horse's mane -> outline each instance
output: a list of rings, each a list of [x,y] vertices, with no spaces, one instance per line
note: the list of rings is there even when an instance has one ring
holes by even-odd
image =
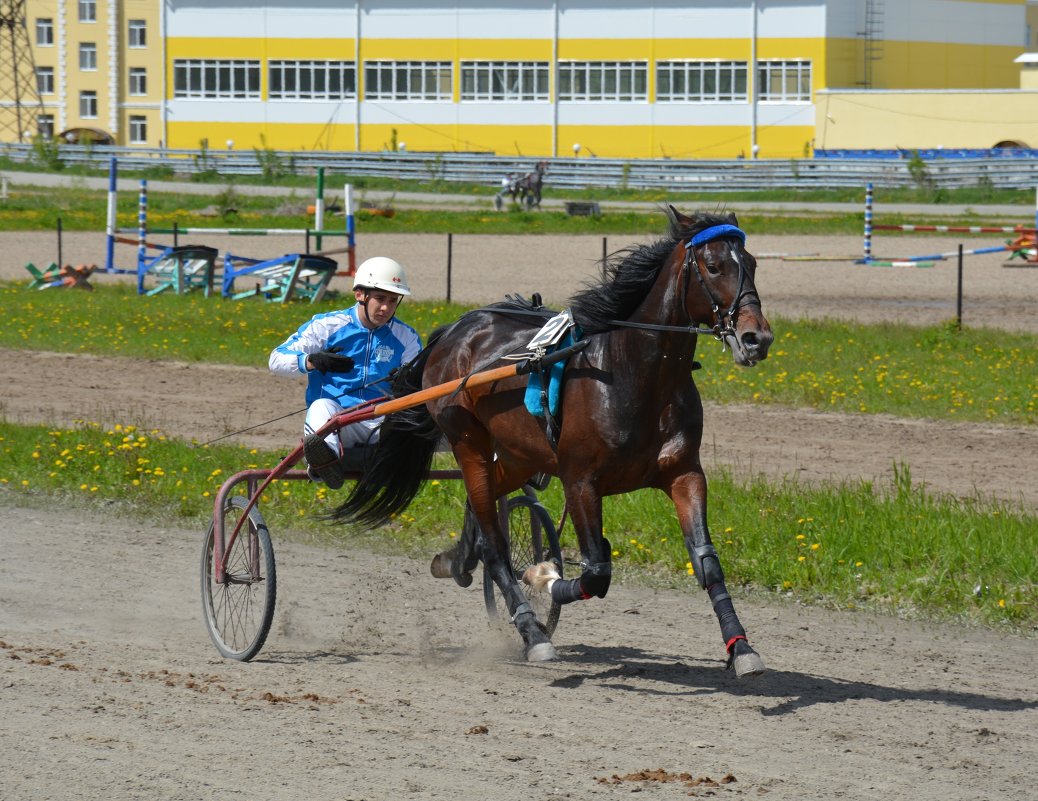
[[[585,334],[599,333],[613,328],[609,321],[627,319],[643,301],[658,277],[659,272],[678,243],[711,226],[722,224],[735,224],[735,216],[729,212],[725,214],[698,212],[683,221],[672,208],[668,207],[669,230],[667,235],[647,245],[634,245],[615,252],[602,262],[601,279],[596,282],[587,282],[583,290],[572,296],[569,302],[575,319]]]

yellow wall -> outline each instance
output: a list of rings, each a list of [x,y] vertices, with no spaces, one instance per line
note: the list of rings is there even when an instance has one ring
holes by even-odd
[[[941,147],[948,148],[990,148],[1003,141],[1017,141],[1027,147],[1038,148],[1038,91],[1007,90],[1003,92],[842,93],[837,91],[820,94],[817,99],[816,147],[828,149],[920,149]]]
[[[883,42],[883,59],[873,64],[874,86],[889,89],[945,89],[1016,88],[1019,80],[1017,65],[1013,63],[1023,48],[931,43]]]

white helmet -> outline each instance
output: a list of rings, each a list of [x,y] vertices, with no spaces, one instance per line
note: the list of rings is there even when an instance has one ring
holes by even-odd
[[[410,294],[403,266],[389,257],[378,256],[367,259],[358,267],[354,278],[353,289],[364,287],[383,290],[406,296]]]

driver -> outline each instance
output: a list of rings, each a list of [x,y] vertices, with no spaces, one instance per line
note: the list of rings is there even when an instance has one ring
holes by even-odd
[[[304,427],[304,453],[311,479],[323,481],[330,489],[339,489],[344,482],[346,470],[341,460],[347,448],[375,444],[382,417],[353,423],[322,438],[314,433],[329,420],[350,407],[385,395],[390,372],[417,356],[422,346],[418,332],[394,317],[402,299],[410,293],[403,267],[393,259],[379,256],[365,260],[356,271],[353,288],[356,305],[350,308],[316,315],[270,353],[269,369],[276,374],[290,376],[303,375],[307,377],[306,402],[308,407]]]

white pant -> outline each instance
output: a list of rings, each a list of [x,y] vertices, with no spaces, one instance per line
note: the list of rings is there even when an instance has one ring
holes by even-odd
[[[331,432],[324,439],[336,454],[342,454],[344,448],[366,445],[375,445],[379,435],[378,428],[384,417],[377,417],[344,426],[339,432]],[[334,401],[322,398],[317,400],[308,408],[304,426],[304,435],[312,434],[331,419],[344,411],[344,408]]]

